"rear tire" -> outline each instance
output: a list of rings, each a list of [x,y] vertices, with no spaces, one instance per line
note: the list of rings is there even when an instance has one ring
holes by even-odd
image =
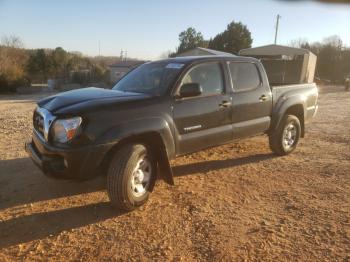
[[[147,202],[150,193],[149,190],[153,178],[154,180],[157,165],[155,160],[151,153],[144,145],[138,144],[127,144],[115,153],[107,173],[107,192],[112,205],[118,209],[127,211],[131,211]]]
[[[279,125],[269,137],[269,144],[271,149],[275,154],[283,156],[283,155],[287,155],[294,151],[299,141],[301,133],[301,127],[299,119],[293,115],[285,115],[281,121]]]

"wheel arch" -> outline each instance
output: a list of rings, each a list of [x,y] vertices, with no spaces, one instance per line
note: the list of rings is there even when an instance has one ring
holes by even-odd
[[[278,127],[284,116],[289,115],[294,115],[299,119],[301,127],[301,137],[305,136],[305,114],[306,107],[305,102],[301,99],[297,97],[292,98],[294,99],[288,99],[278,106],[277,106],[276,110],[274,114],[273,120],[269,133],[272,134],[274,130]]]
[[[167,151],[166,146],[161,134],[155,131],[151,131],[125,137],[119,140],[105,155],[101,163],[101,168],[105,174],[115,153],[127,144],[141,144],[145,145],[148,150],[149,148],[155,156],[159,170],[163,179],[170,185],[174,185],[173,175],[169,160]],[[152,192],[157,177],[155,177],[150,189]]]

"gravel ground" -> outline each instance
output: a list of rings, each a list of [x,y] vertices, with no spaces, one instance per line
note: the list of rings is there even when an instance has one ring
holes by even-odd
[[[159,181],[148,203],[137,211],[124,213],[113,210],[109,205],[103,177],[82,183],[52,180],[43,176],[27,156],[23,149],[24,141],[31,136],[31,117],[38,95],[0,96],[0,261],[13,260],[52,260],[59,261],[76,260],[176,261],[350,261],[350,93],[336,87],[321,87],[319,113],[313,122],[309,124],[306,137],[292,156],[278,157],[271,154],[266,137],[257,137],[200,152],[177,159],[172,163],[175,175],[175,186],[171,187]]]

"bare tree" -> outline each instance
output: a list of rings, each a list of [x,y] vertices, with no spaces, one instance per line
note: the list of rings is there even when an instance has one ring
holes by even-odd
[[[20,80],[24,79],[25,73],[25,67],[27,60],[28,56],[26,52],[23,48],[23,44],[19,37],[13,36],[6,37],[5,36],[1,38],[0,51],[0,77],[3,86],[0,86],[0,91],[4,91],[1,89],[6,89],[6,86],[12,86]]]
[[[334,36],[330,36],[326,38],[324,38],[323,42],[325,45],[329,45],[333,47],[338,48],[340,51],[343,47],[343,42],[339,36],[337,35],[332,35]]]
[[[18,36],[12,35],[10,36],[3,36],[1,39],[1,45],[7,47],[13,48],[17,48],[19,49],[24,48],[23,42],[21,40]]]
[[[308,44],[308,40],[305,38],[300,38],[292,40],[291,40],[288,45],[288,46],[297,48],[301,48],[307,44]]]

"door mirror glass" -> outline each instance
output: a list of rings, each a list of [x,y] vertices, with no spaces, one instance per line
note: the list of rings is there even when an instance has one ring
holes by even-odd
[[[201,95],[203,91],[202,92],[202,87],[197,83],[186,83],[188,84],[183,84],[180,89],[179,94],[181,98],[189,97],[193,97]]]

